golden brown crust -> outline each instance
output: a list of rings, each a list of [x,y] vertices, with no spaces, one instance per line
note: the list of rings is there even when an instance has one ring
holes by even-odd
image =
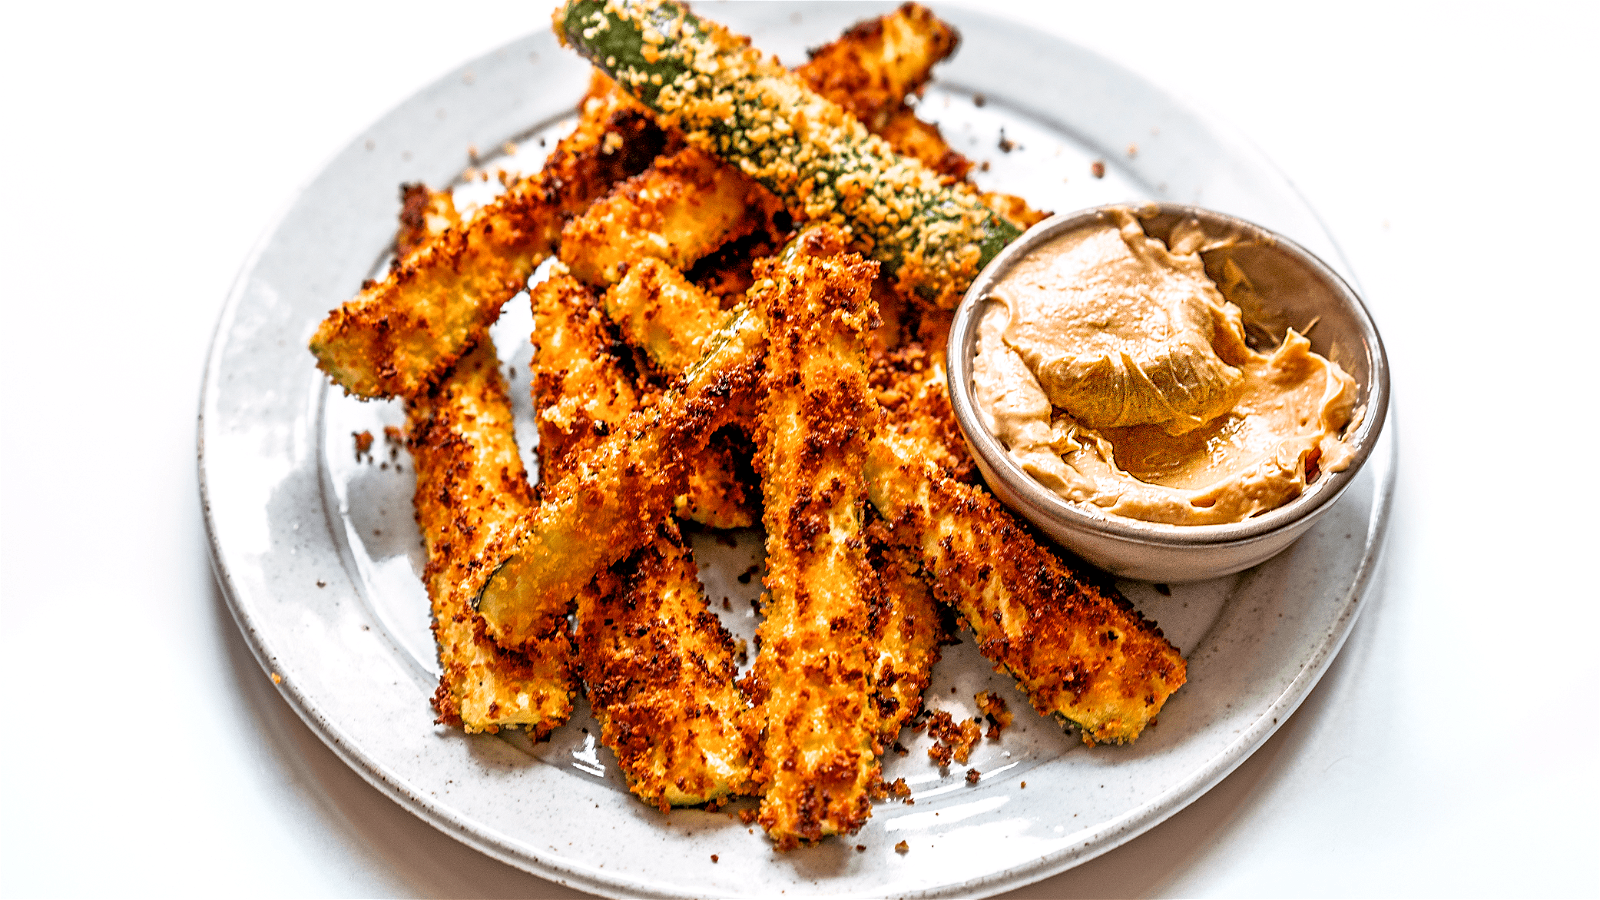
[[[560,257],[578,279],[603,286],[616,282],[632,263],[647,257],[659,258],[674,268],[683,269],[729,242],[750,233],[760,220],[746,213],[752,208],[779,208],[771,194],[736,169],[699,150],[687,149],[660,159],[638,175],[624,181],[563,228]]]
[[[745,701],[735,684],[732,641],[707,606],[687,547],[670,520],[663,524],[653,543],[579,592],[576,604],[578,662],[605,745],[615,753],[634,793],[661,807],[709,802],[744,789],[749,779],[749,739],[738,727]],[[531,291],[535,317],[531,370],[543,476],[553,483],[564,478],[640,405],[636,379],[616,354],[609,324],[587,286],[559,273]],[[704,473],[708,459],[703,455],[696,468]]]
[[[949,146],[937,125],[921,120],[909,105],[903,103],[885,114],[881,125],[873,130],[882,137],[899,153],[916,159],[942,176],[959,181],[965,179],[975,163]]]
[[[448,190],[434,191],[419,183],[401,185],[402,208],[399,217],[401,223],[397,233],[395,256],[390,268],[398,267],[403,259],[428,242],[449,229],[460,225],[461,219],[454,204],[452,193]]]
[[[320,368],[349,393],[365,398],[418,395],[484,335],[504,302],[524,288],[535,267],[551,252],[565,218],[583,209],[613,183],[645,166],[666,139],[637,104],[613,90],[586,102],[577,130],[558,144],[542,171],[511,184],[504,194],[465,221],[418,247],[380,281],[368,283],[357,297],[330,313],[310,342]]]
[[[751,736],[741,729],[746,700],[735,683],[734,642],[706,603],[689,550],[670,521],[651,544],[597,579],[596,587],[580,595],[577,613],[578,662],[606,746],[614,752],[633,792],[664,811],[670,806],[702,804],[749,791]]]
[[[933,66],[954,52],[960,36],[925,7],[908,2],[891,14],[857,24],[834,41],[810,52],[810,59],[794,71],[812,90],[844,108],[874,132],[881,132],[890,117],[902,109],[905,96],[919,90],[929,77]]]
[[[803,234],[778,263],[759,263],[752,298],[767,315],[772,334],[757,444],[765,507],[768,599],[759,631],[759,653],[747,683],[762,732],[756,756],[763,796],[758,819],[780,849],[859,829],[870,815],[872,794],[879,781],[879,713],[872,699],[872,674],[879,657],[871,627],[879,584],[866,560],[863,515],[867,496],[861,466],[877,414],[868,393],[861,337],[875,313],[869,296],[876,265],[842,252],[845,236],[829,230]]]
[[[1022,229],[1026,229],[1049,217],[1051,212],[1033,209],[1024,198],[1014,195],[995,192],[981,194],[982,201],[996,212]]]
[[[556,274],[530,290],[534,321],[531,339],[534,349],[529,372],[539,439],[541,484],[559,482],[582,452],[593,447],[638,408],[641,397],[634,374],[628,371],[614,347],[616,343],[590,289],[569,276]]]
[[[512,432],[511,408],[492,342],[485,340],[428,394],[407,403],[407,438],[416,475],[415,514],[429,557],[423,577],[431,601],[442,674],[434,702],[443,722],[460,723],[468,733],[521,724],[537,737],[566,721],[571,711],[571,647],[563,617],[548,623],[524,653],[505,651],[489,639],[470,602],[494,561],[506,550],[513,523],[533,506],[530,490]]]
[[[884,433],[869,451],[868,475],[874,505],[887,522],[896,545],[919,557],[939,599],[952,606],[972,629],[983,654],[1014,676],[1038,711],[1079,724],[1086,743],[1133,741],[1185,679],[1186,663],[1161,632],[1118,595],[1088,582],[1033,537],[986,490],[954,481],[925,459],[930,453],[925,442]]]
[[[873,593],[872,634],[878,655],[872,674],[873,703],[880,718],[880,741],[886,745],[894,742],[900,732],[922,708],[922,696],[931,679],[931,670],[949,633],[942,610],[931,590],[913,566],[903,565],[900,554],[891,545],[880,520],[869,525],[868,563],[880,583]]]
[[[899,434],[916,439],[921,447],[946,475],[963,482],[976,482],[978,474],[950,404],[944,345],[928,349],[920,342],[911,342],[874,360],[872,382],[876,398],[887,414],[887,428]]]
[[[633,263],[622,278],[607,290],[604,297],[605,311],[632,345],[643,348],[655,364],[668,373],[680,373],[701,356],[703,343],[729,318],[716,299],[689,281],[681,271],[660,259],[645,257]]]

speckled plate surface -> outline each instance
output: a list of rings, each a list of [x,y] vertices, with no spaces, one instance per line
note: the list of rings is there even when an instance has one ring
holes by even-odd
[[[466,736],[435,724],[428,702],[436,677],[406,452],[385,445],[383,427],[404,421],[398,405],[357,403],[328,388],[304,347],[317,322],[381,265],[393,236],[400,182],[448,184],[460,177],[468,149],[519,143],[512,166],[567,127],[587,77],[586,65],[538,33],[476,60],[421,92],[359,136],[302,192],[246,265],[220,317],[202,389],[198,464],[215,568],[242,631],[294,710],[357,772],[427,822],[492,856],[555,881],[614,896],[828,895],[973,897],[1020,886],[1104,853],[1173,814],[1231,772],[1295,710],[1336,654],[1359,611],[1382,545],[1394,471],[1394,423],[1358,480],[1323,523],[1282,556],[1233,578],[1185,586],[1121,585],[1132,601],[1158,622],[1190,660],[1190,680],[1134,746],[1088,748],[1038,717],[967,641],[946,650],[926,699],[931,707],[971,716],[976,691],[997,689],[1018,715],[1002,739],[980,743],[968,765],[942,772],[926,758],[926,737],[904,733],[909,755],[885,757],[886,776],[906,778],[916,804],[882,803],[858,837],[781,855],[729,814],[681,810],[664,816],[629,797],[585,707],[547,742],[535,746],[516,736]],[[1285,232],[1351,277],[1331,239],[1287,181],[1251,147],[1135,75],[1069,43],[966,12],[949,11],[965,40],[921,104],[957,149],[989,165],[980,184],[1025,195],[1038,207],[1064,211],[1113,201],[1159,199],[1202,204]],[[699,7],[792,63],[853,21],[891,8],[876,4],[705,4]],[[706,533],[693,538],[712,602],[737,636],[753,633],[759,578],[747,577],[760,537],[748,532],[728,541]],[[495,331],[522,418],[518,437],[534,462],[526,393],[529,313],[514,302]],[[378,436],[371,458],[356,459],[351,434],[369,430]]]

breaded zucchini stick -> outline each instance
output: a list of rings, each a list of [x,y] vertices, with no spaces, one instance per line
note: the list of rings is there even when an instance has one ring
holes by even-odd
[[[595,714],[602,726],[602,742],[615,753],[632,792],[666,812],[669,806],[703,804],[750,791],[751,736],[744,731],[745,697],[737,686],[733,640],[707,605],[690,551],[669,519],[653,543],[601,576],[578,598],[577,623],[578,664]]]
[[[703,151],[690,148],[657,160],[650,168],[623,182],[572,221],[562,231],[560,257],[578,279],[601,286],[616,282],[629,265],[648,257],[658,258],[677,268],[686,268],[728,242],[751,232],[758,220],[746,212],[754,207],[778,208],[770,194],[742,173]]]
[[[702,355],[702,345],[729,317],[729,313],[720,309],[718,301],[688,280],[680,270],[658,259],[645,257],[634,263],[620,280],[605,292],[604,309],[630,343],[644,350],[661,370],[669,374],[681,373]]]
[[[535,268],[552,250],[565,218],[584,208],[616,181],[641,170],[663,148],[666,138],[641,108],[612,88],[586,100],[577,130],[559,143],[541,171],[514,183],[499,198],[409,254],[382,279],[365,285],[357,297],[329,313],[309,344],[320,368],[347,392],[365,398],[418,395],[486,333],[505,301],[523,289]]]
[[[690,553],[669,519],[651,544],[579,592],[576,605],[578,666],[602,730],[602,740],[616,755],[633,792],[659,807],[705,803],[744,789],[749,779],[749,738],[738,726],[746,703],[735,683],[732,640],[707,606]],[[633,379],[612,352],[608,326],[587,288],[568,276],[557,275],[533,289],[535,351],[532,368],[540,440],[542,476],[554,482],[566,477],[591,449],[636,410],[640,398]]]
[[[878,709],[872,701],[872,674],[879,657],[871,625],[878,583],[865,557],[863,459],[878,416],[868,392],[861,336],[876,313],[869,296],[876,265],[844,252],[846,236],[832,229],[804,233],[777,263],[761,263],[751,296],[773,324],[757,443],[765,511],[768,598],[759,632],[760,650],[746,685],[756,705],[753,718],[761,726],[758,778],[764,792],[758,819],[780,849],[859,829],[870,815],[872,792],[881,780]]]
[[[540,738],[570,716],[573,679],[570,640],[563,610],[530,625],[524,653],[503,650],[489,638],[471,603],[493,563],[508,549],[514,523],[533,507],[531,493],[513,435],[511,408],[492,342],[485,338],[429,393],[407,402],[407,436],[416,476],[415,515],[427,549],[428,562],[423,577],[430,598],[443,675],[433,701],[443,723],[459,723],[469,733],[519,725]]]
[[[927,442],[897,434],[881,434],[868,454],[867,476],[872,502],[888,525],[894,543],[919,557],[938,597],[955,609],[972,629],[985,656],[1015,677],[1038,711],[1080,726],[1085,743],[1131,742],[1157,714],[1168,696],[1185,682],[1187,664],[1159,630],[1119,596],[1090,585],[1022,528],[1000,502],[982,489],[954,481],[939,470]]]
[[[494,570],[476,604],[498,643],[515,648],[536,635],[536,626],[555,609],[561,609],[601,571],[651,541],[658,523],[671,512],[674,499],[685,492],[689,466],[710,439],[752,395],[757,385],[765,336],[764,319],[753,311],[744,308],[706,344],[706,355],[654,404],[641,407],[569,469],[567,476],[545,486],[539,507],[520,523],[514,550],[493,565]]]
[[[810,52],[810,59],[794,71],[812,90],[842,107],[876,134],[902,109],[906,96],[919,90],[928,79],[933,66],[955,52],[960,36],[925,7],[908,2],[890,14],[858,23],[832,42]]]

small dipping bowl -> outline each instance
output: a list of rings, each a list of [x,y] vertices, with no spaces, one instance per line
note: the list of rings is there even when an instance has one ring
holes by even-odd
[[[1184,220],[1196,220],[1208,238],[1232,236],[1233,244],[1201,254],[1207,274],[1220,283],[1224,263],[1231,259],[1252,285],[1260,308],[1242,308],[1248,336],[1276,343],[1290,326],[1305,334],[1316,352],[1340,364],[1357,382],[1357,419],[1343,436],[1353,455],[1346,469],[1321,473],[1300,496],[1285,505],[1232,525],[1177,525],[1148,522],[1101,512],[1094,505],[1065,500],[1028,475],[983,424],[976,406],[972,374],[979,322],[992,288],[1018,261],[1062,234],[1109,219],[1110,206],[1055,216],[1034,226],[987,265],[958,305],[949,338],[949,390],[955,416],[982,474],[994,494],[1054,540],[1090,563],[1121,577],[1167,583],[1206,580],[1250,568],[1284,550],[1307,531],[1353,481],[1373,449],[1385,419],[1389,397],[1389,378],[1384,348],[1374,324],[1358,295],[1325,263],[1289,239],[1246,221],[1196,207],[1166,203],[1130,207],[1149,235],[1167,243],[1173,227]]]

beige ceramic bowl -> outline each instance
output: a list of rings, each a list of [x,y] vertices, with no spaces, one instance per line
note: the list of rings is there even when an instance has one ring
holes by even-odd
[[[1354,457],[1343,471],[1322,474],[1301,496],[1286,505],[1238,524],[1186,526],[1152,523],[1101,513],[1093,505],[1069,502],[1040,485],[1008,456],[1002,443],[985,429],[975,409],[971,375],[978,323],[991,287],[1013,264],[1054,237],[1109,215],[1106,207],[1053,217],[1035,226],[993,260],[970,288],[956,311],[949,344],[950,393],[956,417],[982,473],[994,493],[1053,539],[1088,561],[1122,577],[1169,583],[1197,581],[1241,571],[1282,551],[1308,530],[1351,483],[1374,447],[1388,410],[1389,382],[1384,346],[1358,295],[1323,262],[1288,239],[1248,222],[1196,207],[1152,203],[1134,210],[1149,234],[1165,241],[1175,223],[1194,217],[1208,233],[1237,235],[1235,245],[1202,254],[1208,273],[1217,279],[1224,261],[1230,257],[1249,279],[1261,299],[1261,309],[1244,309],[1248,331],[1278,340],[1288,326],[1306,332],[1315,351],[1339,363],[1358,382],[1360,419],[1345,435]]]

